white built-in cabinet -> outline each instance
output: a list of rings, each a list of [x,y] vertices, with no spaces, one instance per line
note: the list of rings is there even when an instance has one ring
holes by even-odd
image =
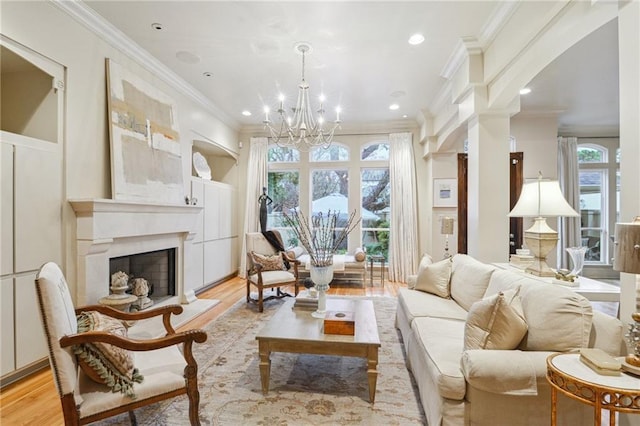
[[[64,68],[2,36],[0,46],[1,81],[0,154],[1,199],[0,216],[0,274],[1,334],[0,360],[2,383],[9,382],[35,367],[43,364],[47,356],[47,348],[38,308],[35,285],[36,274],[43,263],[53,261],[62,265],[63,144]]]
[[[197,233],[193,240],[195,261],[198,277],[196,291],[201,287],[215,283],[237,272],[238,264],[236,253],[238,252],[237,217],[237,209],[235,208],[236,190],[234,186],[226,183],[205,180],[198,177],[192,177],[191,186],[192,197],[198,199],[198,205],[203,207],[201,219],[198,224]]]

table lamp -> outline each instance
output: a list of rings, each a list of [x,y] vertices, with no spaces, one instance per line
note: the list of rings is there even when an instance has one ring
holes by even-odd
[[[640,217],[636,217],[631,223],[616,223],[615,228],[614,258],[613,265],[614,270],[621,272],[636,274],[640,273]],[[631,353],[625,359],[626,362],[636,367],[640,367],[640,311],[632,314],[633,323],[629,324],[629,331],[626,336],[630,345]]]
[[[544,277],[555,277],[555,272],[546,264],[546,256],[556,246],[558,239],[558,233],[547,225],[545,217],[578,217],[579,215],[569,204],[564,197],[560,188],[558,181],[548,180],[543,180],[540,172],[538,178],[535,182],[524,183],[521,194],[516,204],[509,214],[508,217],[534,217],[534,224],[524,232],[524,239],[526,245],[534,256],[534,262],[526,268],[525,272]]]
[[[448,241],[449,235],[453,235],[454,231],[454,219],[450,217],[444,217],[441,221],[441,234],[445,235],[445,247],[444,260],[452,256],[449,252]]]

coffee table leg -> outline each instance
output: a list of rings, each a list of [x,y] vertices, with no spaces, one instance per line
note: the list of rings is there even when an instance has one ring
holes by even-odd
[[[269,390],[270,370],[271,363],[270,358],[270,350],[268,342],[259,341],[259,351],[260,361],[259,365],[261,379],[262,391],[265,396]]]
[[[367,364],[367,371],[369,386],[369,391],[370,403],[373,404],[375,400],[375,395],[377,382],[378,370],[377,372],[378,356],[378,347],[371,347],[368,349]]]

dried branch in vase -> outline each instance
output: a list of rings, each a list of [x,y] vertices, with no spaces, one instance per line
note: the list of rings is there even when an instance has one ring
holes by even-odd
[[[285,225],[292,228],[300,243],[308,253],[310,257],[310,261],[313,266],[328,266],[332,264],[333,260],[333,256],[351,231],[357,226],[361,219],[356,217],[355,209],[349,216],[344,226],[337,228],[340,212],[328,210],[326,216],[322,212],[311,217],[311,221],[300,211],[294,208],[289,210],[290,213],[283,212],[284,220]]]

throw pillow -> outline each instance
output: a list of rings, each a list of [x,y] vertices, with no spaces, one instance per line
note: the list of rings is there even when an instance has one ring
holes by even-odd
[[[450,298],[450,281],[452,266],[451,260],[449,258],[420,268],[416,279],[415,290],[426,292],[445,298]]]
[[[470,308],[465,326],[464,341],[464,349],[487,349],[510,350],[517,348],[527,332],[528,327],[524,317],[521,301],[518,293],[519,289],[512,289],[491,296],[474,303]]]
[[[136,398],[133,388],[133,382],[141,383],[144,379],[134,366],[133,355],[129,351],[107,343],[97,342],[95,343],[86,343],[72,347],[80,366],[87,376],[98,383],[105,384],[114,392],[120,392],[134,399]],[[125,337],[127,336],[127,329],[121,321],[107,316],[95,311],[87,311],[77,316],[78,328],[78,333],[93,331],[102,331]]]
[[[362,262],[366,260],[366,253],[361,248],[357,248],[355,251],[354,257],[357,262]]]
[[[284,265],[282,257],[280,253],[272,255],[263,255],[252,251],[251,253],[253,261],[257,264],[261,265],[263,272],[268,271],[272,271],[285,270]]]

